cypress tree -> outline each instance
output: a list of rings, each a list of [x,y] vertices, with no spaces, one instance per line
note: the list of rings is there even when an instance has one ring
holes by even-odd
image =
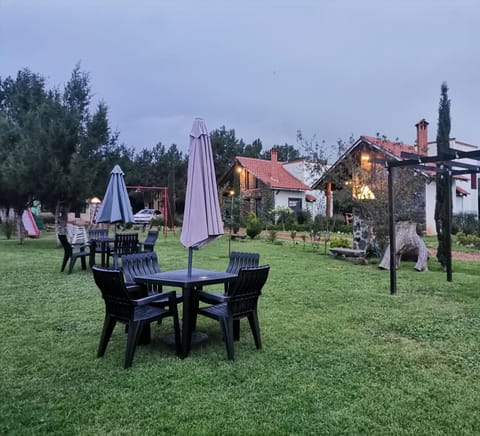
[[[450,176],[449,172],[439,172],[436,176],[436,199],[434,220],[435,219],[438,243],[437,258],[444,270],[447,268],[447,257],[450,250],[449,244],[450,238],[447,234],[450,230],[449,224],[451,212],[451,206],[448,201],[449,189],[451,189]],[[442,156],[442,155],[449,156],[449,140],[451,123],[450,118],[450,101],[448,98],[448,88],[445,82],[441,84],[441,94],[439,106],[439,112],[437,134],[436,140],[437,144],[437,155]]]

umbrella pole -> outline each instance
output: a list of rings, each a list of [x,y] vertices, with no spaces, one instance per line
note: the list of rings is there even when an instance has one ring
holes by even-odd
[[[190,278],[192,271],[192,264],[193,252],[193,248],[190,247],[189,250],[188,259],[187,274]]]
[[[116,270],[117,266],[117,257],[115,251],[115,246],[116,244],[114,242],[113,253],[113,266]],[[113,223],[114,227],[114,239],[116,240],[117,229],[116,224],[117,223]]]

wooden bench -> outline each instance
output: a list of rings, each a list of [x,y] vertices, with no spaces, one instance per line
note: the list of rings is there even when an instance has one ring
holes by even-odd
[[[358,264],[367,264],[366,255],[366,251],[362,250],[346,248],[342,248],[330,248],[330,252],[332,253],[335,258],[346,260],[351,260]]]
[[[231,234],[230,236],[231,240],[237,240],[237,239],[242,241],[246,239],[247,235],[245,234],[241,234],[237,233],[235,234]]]

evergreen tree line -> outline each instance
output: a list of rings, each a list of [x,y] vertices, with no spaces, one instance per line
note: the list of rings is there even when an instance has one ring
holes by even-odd
[[[183,201],[185,193],[188,155],[179,150],[176,144],[167,147],[160,142],[151,148],[146,147],[138,151],[119,142],[119,133],[110,127],[107,104],[103,101],[92,107],[93,94],[89,75],[77,63],[63,88],[48,86],[45,77],[28,69],[20,70],[15,77],[0,78],[0,208],[8,211],[13,209],[17,216],[17,224],[21,226],[20,214],[36,200],[40,200],[44,210],[54,211],[58,217],[66,217],[67,212],[79,211],[85,207],[86,200],[95,195],[100,197],[105,190],[113,166],[118,163],[124,171],[127,185],[156,186],[165,186],[169,188],[171,210],[179,214],[183,213]],[[245,156],[257,158],[270,158],[270,150],[264,151],[261,139],[257,139],[250,144],[236,137],[234,129],[228,129],[224,126],[210,132],[217,178],[223,175],[233,162],[234,156]],[[300,158],[300,152],[290,145],[277,146],[279,150],[279,160],[285,161]]]

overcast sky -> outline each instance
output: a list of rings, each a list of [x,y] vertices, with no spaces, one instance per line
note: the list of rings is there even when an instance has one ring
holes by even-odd
[[[94,0],[0,0],[0,77],[12,76],[25,67],[46,77],[50,86],[63,86],[77,62],[90,76],[95,99],[107,102],[112,127],[120,132],[120,140],[132,148],[151,147],[160,141],[167,146],[175,142],[183,152],[187,150],[188,138],[193,119],[198,116],[204,118],[210,131],[224,125],[248,143],[260,137],[265,151],[275,144],[296,144],[296,130],[301,129],[307,138],[316,137],[330,144],[350,136],[381,134],[413,145],[415,138],[415,125],[422,117],[430,122],[429,139],[435,140],[441,82],[446,81],[450,89],[452,127],[451,136],[480,146],[480,0],[154,0],[150,1]]]

